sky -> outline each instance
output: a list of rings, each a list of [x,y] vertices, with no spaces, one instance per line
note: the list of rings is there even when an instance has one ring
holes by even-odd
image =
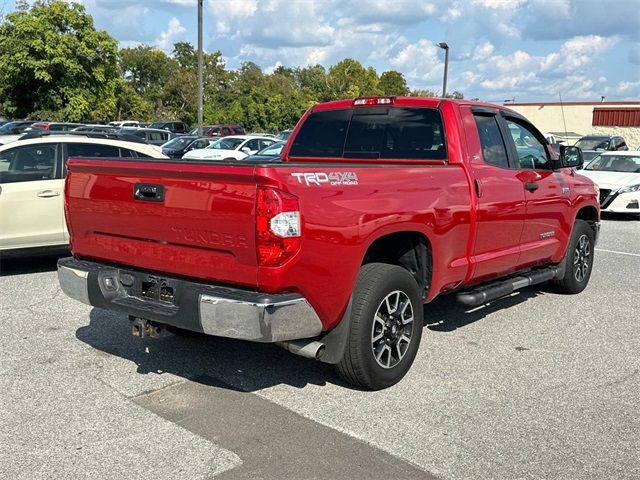
[[[429,89],[441,94],[445,52],[436,45],[445,41],[450,47],[448,91],[460,90],[467,97],[498,103],[508,99],[518,102],[537,101],[580,100],[640,100],[640,0],[352,0],[204,0],[204,48],[208,51],[221,50],[228,68],[237,68],[243,61],[253,61],[268,72],[280,65],[291,67],[321,64],[327,67],[349,56],[368,66],[373,66],[379,74],[389,69],[402,72],[411,88]],[[144,44],[156,45],[170,54],[173,43],[181,41],[197,42],[197,0],[78,0],[92,14],[97,28],[106,30],[119,41],[122,47]],[[5,13],[11,10],[13,2],[5,5]]]

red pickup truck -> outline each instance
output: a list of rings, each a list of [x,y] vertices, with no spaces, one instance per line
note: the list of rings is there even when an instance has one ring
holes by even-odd
[[[131,315],[134,334],[155,336],[163,326],[175,332],[189,331],[260,342],[274,342],[292,352],[333,364],[346,380],[367,389],[381,389],[397,383],[410,368],[418,349],[424,322],[423,305],[444,292],[457,292],[457,300],[469,305],[480,305],[528,285],[549,282],[560,293],[579,293],[589,281],[600,222],[597,186],[574,170],[583,163],[577,147],[564,147],[559,155],[550,148],[542,134],[523,117],[507,108],[474,102],[420,98],[372,97],[314,105],[301,119],[283,151],[281,163],[213,163],[161,160],[69,159],[64,204],[74,257],[59,260],[58,273],[63,291],[78,301]]]

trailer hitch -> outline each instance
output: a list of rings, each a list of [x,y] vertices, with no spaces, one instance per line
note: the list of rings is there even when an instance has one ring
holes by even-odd
[[[129,318],[132,323],[132,336],[144,338],[145,337],[158,338],[163,327],[159,324],[155,322],[151,321],[138,317],[133,316],[129,316]]]

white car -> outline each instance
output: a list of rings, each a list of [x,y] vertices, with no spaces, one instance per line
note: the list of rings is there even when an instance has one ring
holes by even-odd
[[[249,155],[252,155],[276,142],[276,138],[263,137],[247,135],[238,135],[236,136],[227,136],[222,138],[203,149],[198,149],[189,151],[183,156],[183,160],[213,160],[220,161],[241,160]]]
[[[0,136],[0,145],[6,145],[6,144],[14,142],[22,137],[25,134],[17,134],[15,135],[4,135]]]
[[[589,162],[579,173],[593,180],[598,186],[600,190],[601,211],[606,212],[623,213],[640,215],[640,153],[636,151],[613,151],[602,153]]]
[[[49,135],[41,137],[17,141],[0,147],[0,257],[25,253],[25,249],[67,247],[69,238],[64,217],[64,179],[66,172],[66,160],[70,157],[168,158],[151,145],[126,141],[73,135]]]
[[[109,126],[117,127],[118,128],[135,127],[139,127],[139,123],[138,121],[130,120],[126,120],[124,121],[115,121],[109,122]]]

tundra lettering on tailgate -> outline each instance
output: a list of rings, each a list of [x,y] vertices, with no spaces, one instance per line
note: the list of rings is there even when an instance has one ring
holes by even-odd
[[[247,248],[248,246],[246,237],[243,235],[237,235],[224,233],[220,233],[190,228],[171,227],[171,230],[175,233],[179,235],[185,240],[189,242],[198,242],[212,246],[225,247]]]
[[[303,183],[307,186],[315,185],[319,186],[323,184],[328,184],[332,186],[343,185],[358,185],[358,178],[356,172],[332,172],[328,173],[324,172],[306,172],[304,173],[291,173],[292,176],[296,177],[299,183]]]

